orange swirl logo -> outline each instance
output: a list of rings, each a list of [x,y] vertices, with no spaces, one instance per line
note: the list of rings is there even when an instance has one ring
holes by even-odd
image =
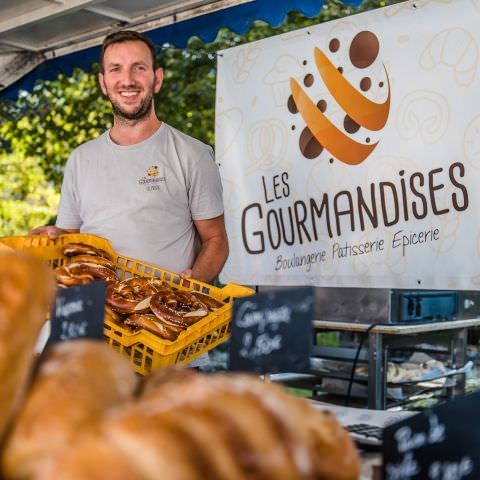
[[[306,125],[300,136],[299,144],[302,154],[307,158],[316,158],[324,149],[341,162],[351,165],[360,164],[371,154],[379,142],[371,143],[371,138],[367,136],[363,144],[350,136],[362,127],[370,131],[379,131],[386,125],[390,108],[390,82],[384,65],[383,69],[387,80],[387,99],[382,103],[376,103],[365,96],[344,77],[342,67],[335,67],[323,51],[315,47],[314,52],[315,63],[322,80],[336,102],[345,113],[343,125],[345,132],[341,130],[329,120],[325,114],[327,103],[324,98],[315,103],[295,79],[290,77],[291,95],[288,100],[288,109],[292,114],[300,113]],[[349,57],[354,67],[361,69],[369,67],[377,58],[379,50],[379,40],[372,32],[364,31],[357,34],[350,44]],[[359,83],[360,90],[367,92],[372,86],[372,79],[364,76]],[[336,53],[340,48],[340,40],[332,39],[329,44],[329,52]],[[308,88],[314,83],[313,74],[307,74],[304,79],[304,85]],[[380,90],[386,85],[381,81],[377,86]]]

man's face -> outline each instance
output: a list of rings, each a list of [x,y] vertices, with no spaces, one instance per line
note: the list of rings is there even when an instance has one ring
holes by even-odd
[[[151,54],[149,48],[141,41],[129,41],[110,45],[104,53],[104,72],[99,74],[99,81],[102,91],[109,99],[113,107],[116,116],[129,120],[136,120],[149,116],[153,106],[153,95],[159,91],[163,80],[163,72],[161,68],[153,70]]]

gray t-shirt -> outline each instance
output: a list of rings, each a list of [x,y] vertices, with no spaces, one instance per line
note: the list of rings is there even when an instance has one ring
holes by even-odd
[[[148,139],[133,145],[121,146],[112,142],[108,131],[99,137],[80,146],[73,151],[66,165],[56,226],[67,229],[80,229],[80,232],[94,234],[108,239],[118,253],[176,272],[180,272],[191,267],[199,249],[200,243],[192,220],[212,219],[223,213],[222,190],[220,176],[210,147],[162,122],[159,129]]]

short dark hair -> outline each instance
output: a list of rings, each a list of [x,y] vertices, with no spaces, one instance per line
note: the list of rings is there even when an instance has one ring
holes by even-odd
[[[104,72],[104,66],[103,62],[106,49],[113,44],[126,42],[133,41],[140,41],[146,44],[150,51],[152,60],[152,65],[154,70],[158,68],[158,59],[157,61],[155,46],[151,39],[145,35],[139,32],[131,30],[124,30],[112,33],[106,36],[103,42],[100,57],[100,63],[101,71]]]

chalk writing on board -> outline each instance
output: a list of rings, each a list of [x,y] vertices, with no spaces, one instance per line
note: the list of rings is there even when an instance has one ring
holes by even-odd
[[[457,459],[434,459],[423,473],[419,463],[425,463],[420,452],[432,445],[441,445],[448,441],[447,427],[440,420],[436,413],[427,413],[427,427],[425,431],[416,431],[409,425],[404,425],[394,432],[393,437],[396,450],[402,455],[397,462],[387,463],[385,470],[387,480],[407,480],[421,477],[430,480],[461,480],[470,476],[474,469],[474,462],[471,456],[464,454]]]
[[[468,456],[464,456],[459,462],[437,461],[432,464],[429,469],[429,480],[461,480],[473,472],[473,460]]]
[[[310,364],[309,354],[311,345],[312,291],[311,287],[303,287],[278,291],[260,292],[252,299],[240,299],[235,302],[234,307],[229,365],[230,370],[245,371],[253,371],[257,373],[271,373],[283,371],[294,372],[302,372],[308,369]]]
[[[83,321],[79,323],[72,323],[68,321],[64,320],[61,324],[61,331],[59,337],[62,341],[78,338],[86,337],[87,333],[88,321]]]
[[[440,443],[445,440],[445,425],[439,423],[438,416],[433,414],[428,417],[429,425],[429,431],[425,432],[413,433],[412,428],[408,426],[400,427],[397,432],[395,432],[394,437],[397,442],[397,447],[399,452],[402,453],[418,448],[422,447],[428,444]]]
[[[65,289],[59,289],[52,314],[51,319],[51,334],[48,343],[53,344],[60,341],[71,340],[80,338],[103,339],[105,299],[106,283],[101,281],[85,285],[75,286]]]
[[[251,332],[246,332],[242,339],[242,346],[239,352],[239,355],[244,358],[253,359],[259,356],[268,355],[275,351],[282,349],[282,336],[278,334],[278,335],[271,336],[267,333],[260,334],[255,338]]]
[[[471,474],[473,470],[473,461],[469,456],[464,456],[459,462],[451,461],[436,461],[431,464],[428,471],[428,480],[461,480]],[[403,456],[402,461],[396,464],[391,464],[387,466],[388,480],[406,480],[414,477],[420,473],[418,462],[414,459],[412,451]]]
[[[67,318],[72,315],[84,311],[84,306],[82,299],[73,300],[75,301],[66,302],[64,298],[57,296],[56,301],[56,313],[57,317],[63,317]]]
[[[291,308],[285,305],[277,308],[258,310],[251,310],[257,307],[254,302],[247,301],[241,305],[237,313],[237,326],[240,328],[247,328],[257,326],[260,333],[265,331],[266,327],[268,326],[273,330],[277,329],[279,324],[291,322]]]
[[[402,458],[401,462],[397,463],[388,464],[386,467],[387,478],[390,480],[406,480],[412,478],[420,472],[418,463],[415,459],[412,452],[409,452]]]

